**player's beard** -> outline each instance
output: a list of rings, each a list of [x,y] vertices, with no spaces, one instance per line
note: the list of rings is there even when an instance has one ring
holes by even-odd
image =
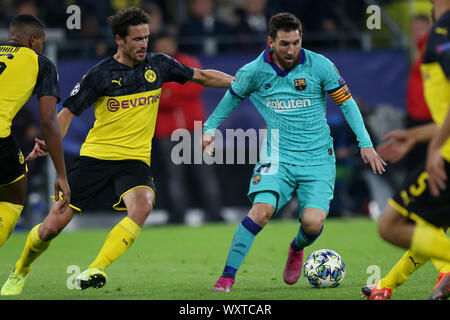
[[[292,61],[287,61],[284,59],[279,59],[280,63],[284,70],[289,70],[291,69],[297,64],[298,60],[300,54],[297,54]]]
[[[278,59],[279,63],[283,69],[284,71],[289,70],[293,68],[298,62],[299,61],[300,51],[299,52],[296,56],[293,57],[292,61],[287,61],[286,58],[288,57],[284,56],[282,58],[280,54],[277,54]]]
[[[128,59],[134,62],[134,64],[137,64],[145,60],[145,54],[143,58],[140,57],[138,53],[142,49],[135,49],[133,50],[127,50],[123,52],[124,55],[128,57]]]

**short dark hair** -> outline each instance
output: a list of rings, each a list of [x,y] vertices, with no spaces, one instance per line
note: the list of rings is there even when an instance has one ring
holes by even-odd
[[[269,23],[269,36],[274,39],[276,38],[278,30],[282,30],[288,32],[295,30],[299,30],[300,34],[302,34],[302,25],[299,19],[294,15],[290,13],[285,12],[283,13],[279,13],[271,17]]]
[[[45,32],[45,27],[43,22],[38,18],[30,14],[22,14],[15,16],[12,20],[9,26],[9,32],[13,32],[21,28],[28,27],[33,29],[37,31],[38,32]]]
[[[140,8],[134,7],[120,9],[116,14],[108,17],[107,21],[113,34],[114,35],[118,35],[122,38],[125,38],[128,34],[128,26],[136,26],[142,24],[147,24],[150,22],[150,18],[146,11]]]

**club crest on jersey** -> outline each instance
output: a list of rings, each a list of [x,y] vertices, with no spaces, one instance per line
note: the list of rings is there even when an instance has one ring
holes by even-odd
[[[294,86],[297,91],[301,91],[305,90],[307,86],[305,78],[300,78],[302,79],[295,79],[294,82]]]
[[[18,156],[19,156],[19,160],[20,164],[24,164],[25,160],[25,159],[23,154],[20,150]]]
[[[253,181],[252,181],[254,185],[258,184],[261,180],[261,174],[259,174],[253,177]]]
[[[145,79],[149,82],[152,83],[156,80],[156,73],[152,70],[148,69],[150,70],[146,70],[144,74]]]

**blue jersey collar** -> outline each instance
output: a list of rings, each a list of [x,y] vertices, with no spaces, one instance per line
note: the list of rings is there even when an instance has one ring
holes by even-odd
[[[273,69],[274,69],[278,76],[284,77],[289,74],[290,71],[294,69],[297,65],[302,64],[305,62],[305,52],[303,48],[301,50],[298,62],[294,67],[288,70],[284,71],[279,68],[273,61],[271,54],[274,50],[273,48],[270,48],[268,46],[264,53],[264,60],[265,62],[270,64]]]

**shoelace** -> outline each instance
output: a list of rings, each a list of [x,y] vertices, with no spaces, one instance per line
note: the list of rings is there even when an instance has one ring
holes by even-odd
[[[15,280],[17,282],[21,280],[21,279],[18,275],[14,274],[11,274],[10,279],[11,280]]]

